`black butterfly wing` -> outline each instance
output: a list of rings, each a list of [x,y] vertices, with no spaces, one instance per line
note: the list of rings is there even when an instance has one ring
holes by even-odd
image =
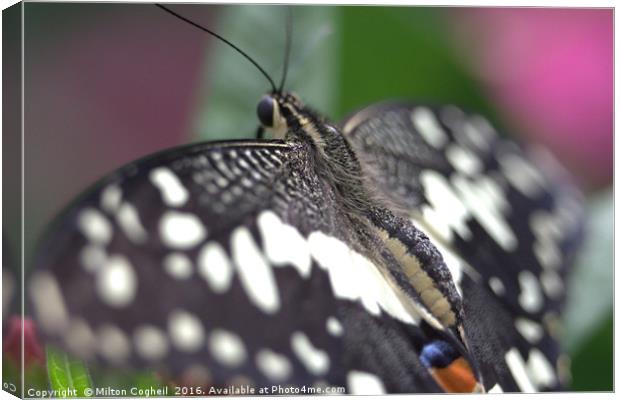
[[[41,243],[27,291],[38,323],[47,339],[80,357],[107,365],[152,368],[181,381],[187,380],[210,386],[249,383],[257,387],[276,384],[345,386],[352,393],[435,391],[440,389],[420,362],[416,352],[422,333],[372,263],[353,250],[353,236],[331,188],[316,175],[310,149],[303,143],[263,142],[228,142],[196,145],[167,151],[125,166],[97,184],[57,219]]]
[[[432,237],[446,258],[462,266],[463,274],[460,284],[465,308],[465,324],[473,351],[481,361],[487,390],[497,381],[504,390],[537,390],[557,388],[566,367],[565,357],[560,355],[557,342],[560,314],[565,294],[565,278],[581,236],[583,214],[580,195],[548,153],[529,151],[510,141],[499,138],[490,124],[480,116],[467,114],[452,106],[434,108],[409,104],[383,104],[369,107],[353,115],[344,122],[343,129],[374,187],[397,208],[411,217],[415,225]]]

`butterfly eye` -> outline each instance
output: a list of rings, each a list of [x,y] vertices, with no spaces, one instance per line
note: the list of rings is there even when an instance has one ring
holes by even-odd
[[[267,95],[262,97],[257,107],[257,113],[259,120],[264,127],[273,127],[274,119],[274,107],[276,107],[275,101],[272,96]]]

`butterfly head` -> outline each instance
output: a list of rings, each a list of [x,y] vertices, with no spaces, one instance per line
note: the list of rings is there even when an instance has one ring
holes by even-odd
[[[273,92],[263,96],[257,106],[257,115],[262,127],[266,130],[271,133],[273,138],[280,139],[284,138],[288,129],[294,124],[294,120],[299,119],[303,112],[304,105],[297,96],[291,93],[281,93]]]

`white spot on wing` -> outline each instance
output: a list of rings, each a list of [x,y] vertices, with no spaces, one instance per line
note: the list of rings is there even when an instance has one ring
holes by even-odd
[[[484,152],[489,150],[495,136],[495,131],[488,121],[478,115],[474,115],[467,118],[463,111],[452,105],[444,107],[441,112],[441,117],[443,122],[452,129],[455,136],[456,141],[469,147]]]
[[[367,372],[359,371],[350,371],[347,375],[347,385],[349,393],[355,395],[378,395],[385,394],[386,392],[384,385],[381,379],[375,375]]]
[[[527,366],[528,375],[530,378],[538,388],[548,388],[554,385],[556,381],[556,376],[553,367],[541,351],[535,348],[530,350]]]
[[[354,276],[351,255],[348,246],[338,239],[326,235],[318,231],[310,234],[308,240],[312,255],[317,261],[320,267],[329,271],[331,285],[336,297],[354,300],[358,298],[359,292],[350,277]]]
[[[503,389],[502,388],[499,384],[496,383],[488,392],[489,393],[504,393]]]
[[[515,326],[518,332],[529,342],[533,344],[538,342],[542,337],[544,332],[542,326],[536,322],[528,319],[519,317],[515,321]]]
[[[268,349],[260,349],[256,356],[256,363],[258,368],[262,374],[272,381],[277,382],[285,381],[291,375],[292,369],[290,361],[283,355],[274,352]]]
[[[221,329],[214,329],[210,336],[209,343],[209,348],[214,358],[223,365],[230,367],[236,367],[242,364],[246,357],[246,351],[242,341],[238,336],[231,332]]]
[[[141,223],[136,209],[130,203],[124,202],[120,207],[116,216],[119,225],[130,240],[136,243],[144,243],[147,239],[147,233]]]
[[[223,248],[217,242],[209,242],[202,247],[198,257],[198,271],[203,278],[208,282],[210,289],[219,294],[226,292],[229,288],[231,283],[233,271],[230,261]]]
[[[106,211],[112,214],[116,213],[117,210],[121,203],[122,197],[122,192],[118,185],[113,184],[106,187],[103,191],[101,195],[101,207]]]
[[[129,355],[130,349],[130,342],[129,340],[122,330],[115,326],[107,324],[100,327],[98,331],[98,339],[97,341],[99,352],[107,361],[113,364],[119,364],[126,360]]]
[[[197,317],[183,310],[175,310],[170,315],[168,322],[168,329],[173,345],[182,351],[190,353],[198,351],[203,346],[205,338],[205,333],[201,322]]]
[[[151,325],[145,325],[139,327],[134,333],[134,343],[136,351],[141,357],[147,360],[158,360],[162,358],[167,354],[169,346],[166,336],[159,328]]]
[[[465,206],[453,191],[444,177],[440,174],[431,170],[425,170],[420,175],[420,180],[424,188],[425,196],[433,208],[423,205],[423,217],[431,228],[447,242],[452,242],[452,230],[456,231],[462,239],[469,239],[471,236],[471,232],[467,226],[466,222],[469,217],[469,212]]]
[[[324,375],[329,369],[330,361],[327,353],[314,347],[306,335],[301,332],[294,332],[291,337],[291,345],[295,354],[308,371],[316,375]]]
[[[225,188],[228,184],[229,181],[226,178],[219,176],[215,179],[215,184],[221,188]]]
[[[124,256],[112,255],[106,261],[102,268],[97,271],[96,282],[96,289],[98,294],[105,303],[112,307],[123,307],[129,304],[135,296],[137,289],[137,279],[133,267]]]
[[[33,275],[30,281],[29,288],[29,293],[33,303],[35,312],[38,320],[44,330],[50,333],[60,333],[66,329],[69,321],[67,312],[60,288],[56,279],[52,274],[46,271],[41,271]]]
[[[531,393],[536,391],[536,390],[529,378],[524,361],[520,354],[516,348],[511,348],[505,355],[505,360],[511,373],[520,389],[524,392]]]
[[[487,119],[479,115],[472,115],[465,123],[464,128],[464,132],[473,144],[482,150],[488,149],[490,144],[496,136],[495,130]]]
[[[166,204],[172,207],[179,207],[184,205],[187,201],[189,197],[189,194],[187,190],[183,185],[175,173],[168,168],[164,167],[159,167],[153,170],[152,170],[149,176],[151,181],[160,191]]]
[[[453,175],[453,183],[461,198],[475,218],[491,237],[506,251],[512,251],[516,249],[517,245],[517,238],[507,222],[505,218],[504,214],[509,211],[509,205],[501,188],[490,178],[485,176],[481,177],[474,181],[471,181],[462,176]]]
[[[505,287],[501,280],[499,278],[495,277],[490,277],[489,280],[489,285],[495,294],[499,296],[503,296],[506,292]]]
[[[163,261],[163,265],[166,272],[171,276],[176,279],[185,279],[189,278],[192,274],[192,264],[190,259],[184,254],[175,252],[176,253],[171,253],[166,256]]]
[[[273,264],[280,265],[290,264],[297,269],[301,276],[305,278],[309,277],[311,266],[311,260],[307,242],[295,228],[282,222],[280,218],[272,211],[264,211],[258,218],[258,225],[261,231],[266,255]]]
[[[193,247],[200,243],[207,236],[207,231],[198,217],[190,213],[183,213],[175,211],[167,211],[161,218],[159,227],[162,240],[165,244],[173,248],[186,249]]]
[[[438,237],[447,242],[451,242],[453,238],[453,233],[450,226],[448,221],[446,221],[445,217],[441,214],[435,209],[426,205],[422,205],[422,208],[421,208],[423,220],[426,226],[433,230]]]
[[[541,291],[540,286],[535,276],[529,271],[525,270],[519,273],[519,280],[521,291],[519,297],[519,303],[524,310],[530,312],[537,312],[542,308],[544,300]]]
[[[107,256],[105,251],[103,247],[98,245],[91,244],[84,246],[80,252],[80,261],[86,270],[90,272],[94,272],[98,270],[105,263]]]
[[[547,270],[542,272],[540,278],[543,289],[546,295],[551,298],[556,299],[560,297],[564,291],[564,286],[563,282],[558,273],[552,270]]]
[[[414,315],[407,311],[398,297],[395,290],[380,273],[375,265],[358,253],[349,249],[347,245],[338,239],[318,231],[310,234],[308,240],[311,253],[321,268],[327,270],[329,274],[331,286],[335,296],[342,299],[359,300],[369,313],[377,316],[382,309],[393,317],[410,324],[416,324],[419,319],[419,315]],[[350,278],[355,275],[355,280]]]
[[[446,156],[448,160],[455,169],[467,175],[474,175],[482,170],[482,163],[472,151],[455,144],[451,144],[446,150]]]
[[[330,317],[327,319],[326,324],[326,328],[329,334],[330,334],[337,337],[342,336],[343,332],[344,331],[341,323],[334,317]]]
[[[71,353],[83,359],[89,359],[92,357],[97,345],[97,340],[88,323],[83,318],[72,318],[69,326],[64,335],[65,344]]]
[[[368,259],[356,252],[350,252],[353,269],[359,268],[357,279],[353,284],[359,284],[364,295],[361,298],[361,302],[369,311],[375,315],[379,315],[381,309],[380,304],[385,297],[386,293],[386,287],[376,284],[375,282],[385,281],[375,266]],[[387,290],[392,291],[388,287]]]
[[[545,185],[545,181],[543,177],[530,163],[525,161],[521,156],[513,153],[503,153],[497,157],[504,174],[510,183],[514,187],[526,196],[533,198],[540,194]]]
[[[555,269],[559,267],[561,263],[561,254],[558,242],[563,236],[564,229],[558,224],[555,215],[545,211],[536,211],[530,217],[530,227],[536,238],[536,240],[533,245],[533,251],[537,259],[542,266],[547,269]]]
[[[492,126],[483,118],[477,115],[466,118],[465,114],[459,109],[453,106],[449,106],[443,109],[442,118],[446,124],[452,128],[456,139],[460,143],[465,144],[469,147],[484,152],[488,151],[496,135]]]
[[[262,254],[258,248],[249,230],[244,227],[239,227],[232,233],[231,244],[234,260],[238,270],[241,282],[250,300],[260,309],[264,312],[270,314],[276,312],[280,306],[279,296],[273,271],[264,259]]]
[[[99,244],[107,244],[110,240],[112,236],[112,228],[110,223],[106,217],[99,211],[93,208],[86,208],[79,213],[77,222],[80,230],[88,239],[90,241]]]
[[[428,144],[438,149],[445,145],[448,140],[448,137],[439,124],[432,111],[425,107],[416,107],[411,114],[411,120],[414,126]]]

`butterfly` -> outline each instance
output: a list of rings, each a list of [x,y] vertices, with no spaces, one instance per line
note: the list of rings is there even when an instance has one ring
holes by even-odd
[[[485,118],[454,107],[406,103],[374,104],[335,124],[283,89],[284,77],[278,88],[260,66],[228,40],[161,6],[165,10],[223,40],[252,62],[273,86],[258,104],[259,133],[268,132],[273,139],[208,142],[169,149],[123,166],[91,187],[56,218],[39,246],[27,290],[34,316],[46,340],[89,362],[121,368],[148,368],[180,381],[208,387],[246,384],[253,387],[344,387],[348,393],[477,392],[554,390],[565,387],[568,363],[558,344],[566,277],[582,235],[582,199],[570,178],[547,151],[525,147],[501,138]]]

